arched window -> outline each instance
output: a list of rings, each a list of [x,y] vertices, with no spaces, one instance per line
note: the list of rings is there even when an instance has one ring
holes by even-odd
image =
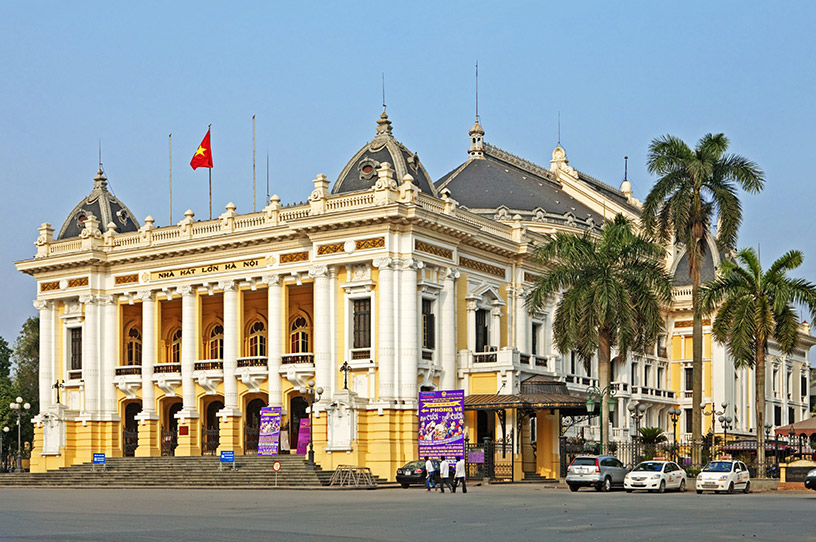
[[[290,329],[290,353],[302,353],[309,352],[309,340],[310,328],[307,319],[303,316],[297,316],[292,322]]]
[[[222,325],[218,324],[212,327],[208,339],[208,345],[209,359],[223,359],[223,338],[224,334]]]
[[[181,342],[182,334],[181,329],[177,329],[171,336],[170,347],[170,358],[167,362],[174,363],[180,363]]]
[[[259,320],[253,323],[248,330],[247,339],[247,355],[251,357],[267,355],[265,327],[263,322]]]
[[[142,340],[140,331],[134,326],[129,329],[126,340],[125,359],[125,365],[141,365],[142,359]]]

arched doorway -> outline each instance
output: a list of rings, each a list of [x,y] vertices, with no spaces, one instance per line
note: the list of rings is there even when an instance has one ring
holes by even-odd
[[[245,411],[244,434],[244,454],[256,454],[258,449],[258,445],[260,425],[260,410],[267,405],[265,400],[259,398],[248,401]]]
[[[178,419],[174,416],[182,409],[183,405],[180,399],[170,403],[165,406],[166,413],[164,419],[164,423],[161,430],[161,452],[162,456],[173,456],[177,445],[178,429]]]
[[[125,407],[123,429],[123,455],[126,457],[133,457],[138,444],[138,423],[135,417],[142,409],[141,402],[135,401],[128,403]]]
[[[207,454],[214,455],[219,445],[219,419],[217,413],[224,408],[224,403],[220,400],[215,399],[209,403],[206,410],[206,417],[205,426],[202,432],[202,454]]]
[[[289,427],[290,437],[289,441],[290,445],[290,450],[296,451],[300,424],[300,420],[308,417],[307,410],[308,404],[306,398],[299,396],[295,396],[290,399],[290,429]]]

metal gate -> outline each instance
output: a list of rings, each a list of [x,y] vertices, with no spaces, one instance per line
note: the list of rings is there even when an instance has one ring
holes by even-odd
[[[493,481],[512,481],[513,477],[515,457],[512,444],[513,432],[512,429],[508,438],[509,442],[495,442],[487,436],[482,443],[467,444],[467,475],[469,479]]]
[[[132,457],[135,455],[135,451],[138,446],[138,430],[130,431],[124,428],[123,433],[123,452],[125,457]]]
[[[212,429],[205,429],[202,425],[202,455],[207,454],[214,456],[219,445],[219,430],[217,427]]]
[[[259,436],[259,426],[244,425],[244,454],[256,454],[258,450]]]

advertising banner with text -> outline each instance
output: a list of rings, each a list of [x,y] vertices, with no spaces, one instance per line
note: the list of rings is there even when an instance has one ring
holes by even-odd
[[[420,392],[418,404],[419,412],[419,458],[427,456],[437,458],[443,455],[449,458],[464,456],[464,390],[442,390],[438,391]]]
[[[258,456],[278,455],[278,441],[280,432],[281,420],[281,407],[263,407],[260,412],[260,425],[258,443]]]
[[[303,418],[300,420],[297,444],[297,454],[306,454],[307,450],[310,440],[310,418]]]

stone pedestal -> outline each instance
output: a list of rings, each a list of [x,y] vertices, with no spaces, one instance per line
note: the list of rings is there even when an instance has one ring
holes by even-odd
[[[242,417],[229,416],[220,419],[219,428],[219,446],[216,453],[220,456],[221,451],[233,451],[237,455],[244,453],[241,445],[241,437]]]
[[[198,418],[189,419],[184,423],[179,422],[178,429],[178,445],[175,451],[175,456],[201,456],[201,434],[199,422]]]
[[[156,457],[161,455],[161,440],[160,424],[157,417],[139,420],[138,431],[138,445],[135,451],[135,457]]]

